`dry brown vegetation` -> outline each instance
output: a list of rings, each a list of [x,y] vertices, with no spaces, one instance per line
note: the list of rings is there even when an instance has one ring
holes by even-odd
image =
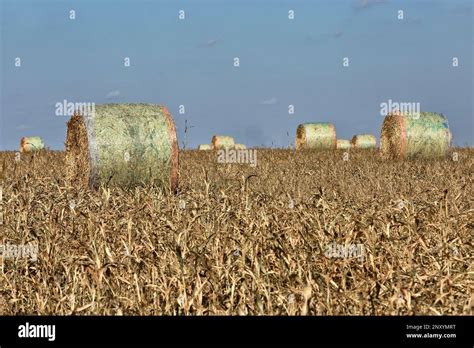
[[[0,152],[0,165],[6,163],[2,173],[4,225],[0,225],[0,244],[38,243],[38,261],[0,259],[0,314],[126,314],[139,315],[162,314],[228,314],[311,315],[472,314],[473,188],[474,150],[458,149],[458,160],[384,162],[375,151],[352,151],[346,162],[342,152],[318,152],[258,149],[258,165],[254,168],[247,165],[217,163],[215,152],[190,151],[180,152],[180,190],[177,196],[164,196],[157,188],[81,190],[68,186],[64,177],[64,153],[46,151],[25,155],[17,163],[13,152]],[[326,245],[333,242],[340,244],[363,244],[366,258],[327,258],[324,253]]]

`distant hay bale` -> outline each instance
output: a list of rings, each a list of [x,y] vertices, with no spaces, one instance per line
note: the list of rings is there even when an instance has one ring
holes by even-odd
[[[451,146],[452,138],[447,119],[443,114],[430,112],[422,112],[418,115],[410,116],[411,115],[391,114],[386,116],[383,123],[381,133],[381,153],[383,158],[390,159],[438,158],[443,158],[447,156]]]
[[[336,149],[337,140],[336,135],[336,131],[335,126],[330,123],[309,123],[305,124],[300,124],[297,129],[296,136],[296,150],[307,149],[314,149],[321,150],[332,149]]]
[[[336,148],[342,150],[347,150],[351,148],[351,142],[349,140],[343,139],[337,139],[337,141]]]
[[[238,149],[237,150],[241,149],[245,149],[247,148],[246,145],[242,144],[235,144],[234,147],[234,149]]]
[[[351,145],[353,148],[364,149],[375,149],[377,143],[376,138],[374,135],[368,134],[362,134],[358,135],[354,135],[351,141]]]
[[[43,141],[41,137],[37,136],[32,136],[34,137],[25,137],[21,138],[20,145],[20,152],[23,153],[35,151],[39,150],[44,149],[45,146]]]
[[[198,150],[212,150],[212,149],[211,145],[207,144],[202,144],[198,146]]]
[[[229,136],[225,136],[215,135],[212,138],[212,145],[213,149],[232,148],[236,145],[233,138]]]
[[[166,107],[157,105],[145,104],[107,104],[96,106],[93,116],[73,115],[67,124],[66,155],[66,173],[72,185],[96,188],[101,184],[124,187],[128,188],[145,184],[156,185],[175,192],[178,184],[178,146],[174,122]]]

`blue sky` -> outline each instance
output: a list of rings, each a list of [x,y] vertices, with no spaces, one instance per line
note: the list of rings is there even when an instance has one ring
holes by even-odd
[[[473,6],[470,0],[299,0],[286,1],[190,0],[186,1],[102,0],[61,1],[57,0],[0,0],[1,35],[1,70],[0,149],[17,150],[21,136],[40,135],[52,149],[64,149],[67,116],[55,116],[55,103],[64,101],[104,103],[143,102],[167,105],[173,115],[178,129],[179,142],[183,145],[185,119],[189,124],[188,147],[209,142],[213,134],[228,134],[250,146],[286,146],[293,141],[297,125],[306,122],[333,122],[339,138],[349,138],[358,133],[371,133],[379,137],[383,118],[380,114],[380,104],[389,100],[401,102],[419,102],[422,110],[442,112],[448,117],[455,145],[474,145],[473,106]],[[130,57],[131,67],[124,67],[124,57]],[[69,19],[69,10],[76,11],[76,20]],[[459,59],[459,67],[452,67],[453,56]],[[181,8],[185,11],[185,20],[177,18]],[[404,10],[404,20],[398,20],[398,10]],[[21,67],[15,67],[15,57],[21,57]],[[240,57],[240,67],[234,67],[234,57]],[[343,67],[343,57],[349,57],[349,67]],[[295,18],[288,20],[288,10],[294,10]],[[294,105],[295,114],[288,114],[289,104]],[[185,105],[185,114],[179,114],[179,105]]]

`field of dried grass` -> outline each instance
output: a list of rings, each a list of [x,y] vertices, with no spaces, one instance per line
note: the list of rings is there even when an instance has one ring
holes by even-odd
[[[458,149],[458,160],[383,162],[375,151],[352,151],[346,162],[341,152],[320,153],[301,151],[258,149],[258,166],[217,163],[215,153],[208,151],[185,151],[180,153],[180,188],[177,196],[165,196],[156,188],[148,187],[130,190],[102,188],[96,192],[67,186],[64,176],[64,152],[46,151],[25,155],[17,163],[14,152],[0,152],[4,220],[0,228],[0,245],[35,243],[39,246],[37,261],[0,258],[0,315],[23,314],[174,315],[188,314],[207,315],[317,315],[472,314],[473,236],[474,225],[473,180],[474,149]],[[362,244],[366,253],[363,259],[354,257],[332,258],[325,255],[325,246],[333,242],[343,245]]]

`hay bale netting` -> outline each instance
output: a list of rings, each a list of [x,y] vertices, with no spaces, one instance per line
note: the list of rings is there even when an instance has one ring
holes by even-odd
[[[297,129],[296,136],[296,150],[307,149],[316,149],[320,150],[331,149],[336,149],[337,140],[336,135],[336,130],[334,126],[330,123],[309,123],[305,124],[300,124]]]
[[[212,150],[212,146],[208,144],[202,144],[198,146],[198,150]]]
[[[94,114],[90,117],[74,114],[67,124],[66,155],[66,173],[72,184],[76,186],[88,186],[96,189],[100,184],[124,187],[128,188],[145,184],[168,188],[173,192],[177,190],[178,180],[178,146],[175,126],[172,117],[166,107],[157,105],[145,104],[109,104],[96,106]]]
[[[364,149],[375,149],[377,144],[376,138],[374,135],[368,134],[362,134],[353,136],[351,143],[351,144],[353,148]]]
[[[337,139],[336,149],[337,148],[339,150],[347,150],[351,148],[351,142],[349,140],[343,139]]]
[[[243,150],[247,148],[246,145],[242,144],[235,144],[234,147],[234,149],[239,150]]]
[[[382,157],[389,159],[437,158],[443,158],[447,156],[451,147],[452,135],[449,129],[447,118],[442,114],[430,112],[423,112],[415,116],[395,114],[387,115],[384,120],[381,132],[381,151]]]
[[[45,146],[43,140],[38,136],[35,136],[31,137],[25,137],[21,138],[20,145],[20,152],[23,153],[35,151],[39,150],[44,149]]]
[[[229,136],[225,136],[215,135],[212,138],[212,145],[213,149],[232,148],[236,145],[233,138]]]

